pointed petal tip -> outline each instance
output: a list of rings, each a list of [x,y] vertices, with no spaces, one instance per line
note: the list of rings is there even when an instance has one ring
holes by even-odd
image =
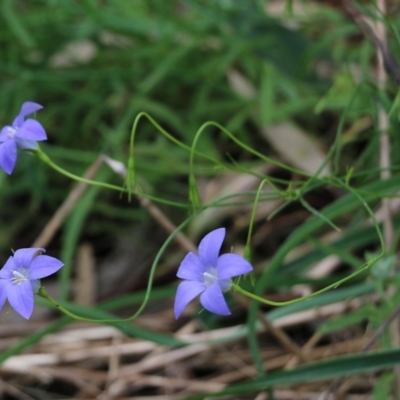
[[[231,253],[227,253],[220,256],[218,259],[217,269],[218,273],[218,279],[228,279],[249,273],[254,270],[252,266],[244,257]]]
[[[190,302],[198,295],[203,292],[206,288],[202,283],[194,281],[182,281],[178,286],[175,299],[174,308],[174,313],[176,320],[181,315],[183,311]]]
[[[23,103],[20,110],[19,115],[24,116],[29,115],[44,108],[41,104],[31,101],[27,101]]]
[[[222,316],[230,315],[231,313],[225,299],[219,282],[215,282],[202,293],[200,297],[200,302],[204,308],[213,313],[219,315],[224,315]]]
[[[29,320],[31,316],[33,311],[32,309],[32,312],[26,312],[28,313],[23,312],[20,312],[16,310],[21,316],[27,320]]]
[[[8,175],[11,175],[14,169],[16,163],[17,157],[17,148],[15,140],[11,139],[0,144],[0,168],[4,170]]]
[[[180,317],[183,311],[184,310],[180,311],[174,308],[174,315],[176,320]]]
[[[41,279],[51,275],[55,273],[60,269],[61,269],[64,264],[59,260],[53,257],[45,255],[40,255],[33,258],[30,267],[30,279]]]
[[[211,266],[216,267],[217,262],[219,253],[226,234],[226,228],[217,228],[206,235],[201,241],[199,245],[198,251],[199,257],[203,264]]]
[[[32,288],[30,281],[26,281],[18,285],[8,285],[8,300],[10,304],[14,309],[18,313],[25,319],[29,319],[32,314],[34,306],[34,296]]]

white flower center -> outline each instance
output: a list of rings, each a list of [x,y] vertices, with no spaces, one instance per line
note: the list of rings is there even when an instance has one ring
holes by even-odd
[[[15,285],[19,285],[24,282],[28,280],[29,280],[29,270],[25,268],[20,268],[17,270],[12,271],[13,275],[12,279],[11,277],[11,282]]]
[[[203,274],[203,284],[208,287],[209,287],[217,281],[218,281],[221,287],[222,291],[226,292],[227,291],[231,288],[231,283],[232,285],[231,279],[218,279],[218,274],[217,269],[213,267],[209,267]]]
[[[9,126],[7,130],[7,134],[10,138],[14,138],[17,132],[17,128],[10,127]]]
[[[217,274],[217,269],[212,267],[209,267],[203,274],[203,283],[208,287],[212,285],[217,279],[218,281]]]

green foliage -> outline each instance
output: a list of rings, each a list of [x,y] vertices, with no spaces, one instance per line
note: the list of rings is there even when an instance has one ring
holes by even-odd
[[[322,379],[331,379],[340,376],[366,372],[377,368],[381,369],[388,368],[399,365],[400,349],[391,350],[372,352],[369,354],[359,354],[348,356],[339,357],[298,367],[288,371],[280,371],[247,383],[234,385],[213,395],[218,396],[223,396],[229,394],[249,393],[261,390],[273,385],[292,384],[306,381],[313,382]],[[193,396],[189,399],[200,399],[203,397],[197,396]]]
[[[329,320],[324,323],[318,328],[318,332],[324,335],[335,331],[340,330],[359,323],[365,321],[367,321],[374,318],[377,319],[379,312],[377,308],[372,305],[366,304],[363,307],[349,314],[339,316],[339,317]]]
[[[389,397],[390,395],[391,390],[391,386],[393,382],[393,373],[389,372],[385,372],[387,373],[382,374],[379,378],[373,392],[373,399],[376,400],[384,399]]]
[[[174,256],[173,239],[182,231],[191,231],[195,243],[202,232],[222,223],[232,226],[256,268],[253,280],[239,283],[257,295],[267,297],[270,292],[287,293],[297,284],[311,284],[315,292],[339,286],[316,297],[264,312],[271,322],[298,312],[359,298],[360,308],[321,323],[317,330],[323,336],[356,326],[368,325],[377,330],[393,311],[398,301],[399,278],[395,274],[395,244],[389,248],[382,237],[382,223],[374,215],[382,200],[395,197],[400,189],[398,170],[400,164],[399,115],[399,94],[395,85],[388,85],[388,91],[379,91],[370,73],[376,56],[374,45],[360,34],[359,27],[339,9],[319,4],[313,9],[307,2],[287,1],[283,14],[266,13],[264,1],[172,0],[81,0],[42,0],[22,1],[2,0],[1,7],[0,42],[3,56],[0,62],[0,120],[3,126],[10,123],[23,101],[33,100],[46,106],[37,117],[46,128],[49,138],[39,154],[21,153],[13,176],[0,175],[1,200],[0,253],[5,260],[10,248],[29,247],[73,187],[69,178],[78,180],[101,153],[123,163],[127,170],[125,185],[120,177],[105,168],[95,177],[96,185],[79,201],[51,245],[51,252],[59,253],[67,266],[59,273],[60,303],[72,312],[90,319],[115,319],[121,307],[130,307],[136,317],[149,301],[173,301],[175,283],[173,279],[178,262]],[[150,225],[150,218],[138,205],[137,198],[154,200],[178,227],[164,241],[151,266],[147,290],[108,299],[92,308],[74,305],[69,300],[73,284],[73,269],[78,243],[104,235],[122,236],[132,224]],[[366,354],[353,354],[266,374],[258,333],[263,325],[258,321],[259,303],[252,302],[244,324],[209,345],[228,344],[247,337],[252,358],[260,374],[256,379],[233,385],[214,395],[249,393],[270,387],[392,368],[399,364],[399,349],[392,349],[388,333],[379,340],[382,350]],[[310,147],[325,160],[311,172],[299,166],[300,154],[287,154],[264,133],[279,126],[310,139]],[[170,348],[191,345],[169,333],[153,331],[125,321],[110,323],[129,337],[139,337]],[[392,176],[383,181],[379,161],[379,108],[390,116]],[[262,226],[272,224],[283,214],[289,221],[297,210],[310,215],[281,230],[278,222],[272,251],[251,244]],[[0,357],[0,363],[72,322],[64,317],[9,348]],[[341,269],[331,277],[311,278],[308,271],[328,256],[337,256]],[[244,177],[257,180],[255,185],[224,192],[218,179],[230,176],[234,184]],[[375,399],[388,397],[393,375],[386,372],[379,377],[374,392]],[[389,49],[398,47],[397,31],[400,21],[397,16],[388,22]],[[201,314],[197,317],[211,330],[221,329],[221,319]],[[202,185],[214,179],[215,196],[204,200]],[[274,202],[278,203],[268,215],[257,216],[257,210]],[[359,9],[376,19],[375,11],[357,4]],[[393,227],[398,233],[400,218],[393,215]],[[248,225],[236,224],[242,215],[248,216]],[[302,16],[296,12],[297,2],[307,11]],[[379,300],[372,305],[366,298],[373,293]],[[152,283],[162,263],[162,270],[154,288]],[[49,307],[41,298],[37,304]]]

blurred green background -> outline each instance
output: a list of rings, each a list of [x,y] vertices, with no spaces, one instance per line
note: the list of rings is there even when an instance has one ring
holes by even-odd
[[[389,76],[386,92],[376,88],[376,49],[342,2],[331,0],[262,0],[0,0],[0,125],[10,124],[24,101],[34,101],[45,106],[35,117],[45,126],[49,140],[40,146],[58,165],[80,176],[102,153],[127,165],[131,128],[137,114],[146,111],[171,135],[190,147],[198,129],[210,119],[225,127],[240,141],[282,165],[267,162],[233,141],[215,127],[206,128],[195,148],[226,165],[226,170],[199,156],[195,157],[195,173],[199,191],[208,202],[223,195],[253,190],[238,208],[209,208],[186,231],[196,245],[203,234],[219,225],[229,228],[225,248],[244,249],[255,192],[263,177],[273,178],[276,186],[267,188],[259,205],[251,243],[257,290],[278,301],[299,297],[298,286],[307,284],[311,293],[348,275],[365,263],[365,251],[383,250],[362,201],[378,209],[381,199],[398,193],[397,177],[380,182],[378,110],[380,106],[390,117],[392,172],[396,172],[400,161],[398,84]],[[150,264],[168,235],[138,202],[116,192],[92,187],[76,206],[48,247],[48,253],[63,260],[66,266],[58,273],[59,283],[51,287],[60,299],[67,299],[79,281],[77,261],[82,244],[90,243],[95,266],[86,281],[100,281],[87,305],[125,293],[130,295],[112,300],[107,309],[135,308],[147,283]],[[29,247],[77,183],[52,170],[28,153],[20,152],[15,172],[9,177],[0,170],[0,259],[5,260],[13,248]],[[143,192],[159,198],[189,204],[187,208],[158,205],[176,226],[190,216],[188,175],[190,153],[170,141],[145,119],[140,120],[135,136],[135,174]],[[338,322],[327,317],[324,335],[356,324],[363,337],[382,324],[398,302],[398,294],[385,298],[386,280],[396,260],[392,254],[387,261],[339,288],[296,305],[263,311],[272,320],[358,297],[361,307]],[[168,346],[183,322],[171,316],[177,269],[185,251],[174,243],[159,264],[150,306],[147,330],[135,331],[135,324],[119,324],[125,334]],[[192,315],[203,331],[245,322],[245,312],[233,296],[227,299],[235,307],[232,318],[220,319],[206,312]],[[251,357],[240,365],[254,364],[261,371],[262,354],[256,341],[256,311],[250,308],[250,316],[239,336],[224,338],[228,341],[247,336]],[[397,58],[400,21],[397,3],[388,1],[387,19],[389,50]],[[319,313],[313,321],[293,329],[288,335],[301,346],[317,331],[321,318]],[[373,22],[379,19],[373,1],[353,1],[352,8]],[[346,360],[332,367],[333,375],[320,375],[321,379],[342,374],[344,366],[349,374],[370,366],[355,355],[357,369],[346,367]],[[331,256],[336,257],[335,267],[319,275],[307,274],[314,266]],[[312,176],[328,155],[332,156],[319,177],[304,189],[301,170]],[[122,179],[104,165],[96,179],[122,186]],[[266,218],[294,194],[302,194],[270,221]],[[326,344],[352,337],[354,331],[327,336]],[[371,369],[385,367],[387,352],[371,363]],[[342,229],[340,235],[318,214],[320,210]],[[391,346],[388,336],[382,336],[382,348]],[[270,343],[261,338],[260,348],[270,350]],[[318,377],[319,366],[305,377]],[[242,284],[252,291],[254,287],[249,279]],[[200,375],[207,378],[209,360],[205,359],[206,369]],[[21,350],[16,346],[6,354],[4,358]],[[397,216],[393,218],[396,230],[400,224]],[[2,318],[20,316],[4,312]],[[301,369],[296,382],[304,382]],[[364,296],[374,291],[373,301]]]
[[[299,131],[314,142],[323,157],[335,139],[340,114],[355,93],[356,79],[368,81],[375,50],[371,43],[360,35],[359,30],[344,10],[327,2],[295,1],[165,0],[1,0],[0,120],[3,125],[10,123],[25,100],[40,102],[45,108],[36,116],[46,129],[50,139],[42,147],[58,164],[79,175],[102,153],[122,162],[127,163],[130,131],[135,116],[141,111],[146,111],[171,134],[190,146],[196,132],[205,121],[214,120],[233,132],[236,137],[264,154],[300,167],[308,162],[286,154],[262,133],[262,128],[281,123],[295,124],[294,136]],[[75,184],[52,171],[28,154],[21,153],[13,177],[0,174],[1,202],[0,251],[6,256],[10,247],[28,247]],[[188,196],[188,153],[167,140],[144,119],[139,125],[136,137],[135,157],[136,171],[144,191],[163,198],[186,203]],[[149,217],[110,192],[102,191],[88,212],[89,219],[82,229],[88,238],[114,233],[132,223],[145,223]],[[341,155],[341,173],[353,165],[358,170],[375,167],[377,135],[368,119],[360,130],[350,131]],[[208,129],[197,145],[199,150],[225,162],[240,162],[248,168],[263,164],[215,129]],[[372,104],[361,90],[361,95],[347,116],[350,130]],[[215,175],[214,166],[198,157],[196,163],[197,175]],[[109,171],[103,171],[103,179],[119,185],[121,180]],[[181,210],[175,215],[180,222],[188,213]],[[368,180],[378,175],[368,174]]]

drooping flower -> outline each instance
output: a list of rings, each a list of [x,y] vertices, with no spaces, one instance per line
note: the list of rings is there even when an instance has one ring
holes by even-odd
[[[31,119],[25,120],[25,117],[43,108],[40,104],[28,101],[22,104],[20,111],[11,126],[7,126],[3,127],[0,133],[0,166],[7,174],[11,174],[15,166],[17,158],[17,148],[26,149],[35,149],[37,146],[37,141],[42,141],[47,139],[46,133],[42,125],[38,121]]]
[[[213,313],[221,315],[229,315],[230,311],[224,298],[223,293],[231,288],[231,278],[251,272],[253,268],[249,262],[239,255],[233,254],[226,254],[218,256],[225,236],[225,228],[219,228],[206,235],[201,241],[198,250],[198,255],[192,252],[186,255],[179,268],[176,276],[185,280],[179,284],[176,295],[174,308],[175,318],[179,317],[188,303],[201,293],[200,302],[204,308]]]
[[[64,264],[56,258],[45,255],[37,254],[46,250],[39,248],[24,248],[16,251],[13,256],[10,256],[3,268],[0,271],[0,309],[2,308],[7,298],[12,307],[23,317],[27,319],[31,316],[34,305],[34,293],[39,289],[40,285],[39,279],[49,276],[59,270]]]

